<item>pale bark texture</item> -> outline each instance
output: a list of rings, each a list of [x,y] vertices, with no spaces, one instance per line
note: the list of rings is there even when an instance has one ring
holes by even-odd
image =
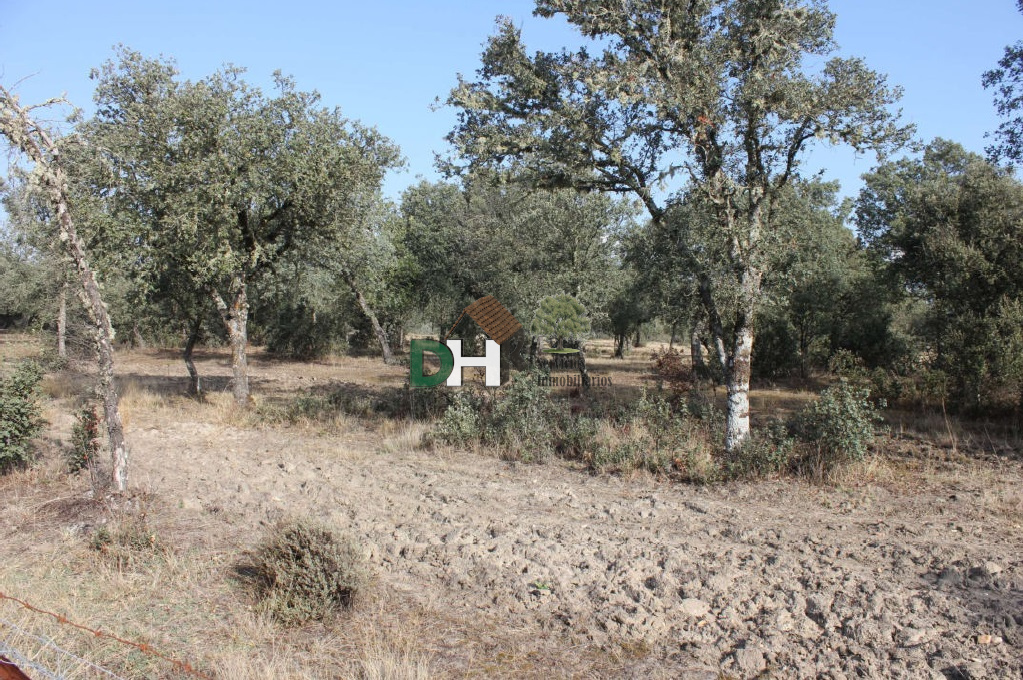
[[[52,205],[58,234],[73,262],[81,284],[79,293],[92,322],[99,360],[99,388],[104,404],[104,412],[112,461],[108,483],[119,493],[126,490],[129,453],[119,412],[119,397],[114,378],[114,331],[96,279],[88,260],[84,245],[77,233],[69,208],[67,181],[59,161],[60,151],[50,135],[28,115],[32,107],[20,107],[17,98],[0,85],[0,132],[36,164],[32,179],[36,186]],[[59,99],[47,103],[60,103]]]
[[[67,312],[67,292],[68,286],[67,281],[63,281],[58,296],[57,335],[57,352],[59,357],[63,358],[67,358],[66,338]]]
[[[370,321],[373,329],[381,348],[384,363],[389,365],[393,363],[393,354],[386,333],[362,292],[355,283],[354,277],[347,273],[343,275],[346,282],[353,292],[361,309]]]
[[[248,407],[250,394],[247,367],[247,332],[248,306],[245,282],[241,277],[236,277],[232,282],[232,299],[229,307],[221,295],[215,292],[211,295],[228,332],[232,356],[233,385],[232,392],[237,406]]]

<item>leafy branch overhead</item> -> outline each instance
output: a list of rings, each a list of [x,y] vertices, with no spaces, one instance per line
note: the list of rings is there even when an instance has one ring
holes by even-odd
[[[477,81],[461,79],[446,101],[458,109],[458,125],[448,136],[455,153],[444,166],[450,173],[485,166],[524,169],[536,184],[636,193],[656,216],[664,207],[654,199],[659,186],[681,172],[702,182],[718,175],[732,194],[770,182],[781,186],[798,170],[801,150],[813,139],[850,144],[857,152],[872,149],[885,153],[908,141],[911,129],[898,126],[889,108],[902,94],[858,59],[832,58],[816,72],[807,72],[807,57],[824,57],[834,50],[832,14],[820,3],[770,2],[626,2],[624,7],[602,0],[541,0],[536,13],[547,18],[561,13],[587,37],[602,41],[591,50],[528,53],[518,29],[507,19],[501,19],[483,54]]]

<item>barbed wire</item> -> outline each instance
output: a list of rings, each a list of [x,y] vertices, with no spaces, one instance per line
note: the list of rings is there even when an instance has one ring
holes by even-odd
[[[37,676],[36,680],[64,680],[44,667],[22,655],[19,651],[0,640],[0,666],[9,666],[13,664],[16,670],[21,670],[28,669],[33,671]]]
[[[18,598],[0,592],[0,600],[14,602],[29,611],[51,617],[56,620],[58,624],[66,625],[91,634],[96,637],[109,639],[131,647],[145,654],[162,660],[171,664],[174,668],[182,673],[204,680],[212,680],[210,677],[197,670],[190,664],[161,653],[148,644],[133,641],[72,621],[65,616],[36,606]],[[48,646],[76,658],[118,680],[126,680],[117,675],[67,651],[62,649],[51,640],[27,632],[4,619],[0,619],[4,623],[21,632],[42,642]],[[43,668],[43,673],[50,673]]]
[[[33,633],[6,619],[0,617],[0,623],[15,631],[24,637],[35,640],[49,650],[53,650],[75,661],[91,668],[115,680],[127,680],[113,672],[96,664],[61,647],[50,637]],[[11,646],[0,641],[0,648],[3,654],[11,658],[20,666],[24,666],[55,680],[62,680],[62,676],[43,667],[38,663],[27,658]]]

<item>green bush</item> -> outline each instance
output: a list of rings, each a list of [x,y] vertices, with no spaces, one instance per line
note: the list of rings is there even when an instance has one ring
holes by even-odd
[[[793,428],[797,437],[816,450],[816,472],[824,473],[845,463],[863,460],[876,434],[881,417],[875,406],[870,400],[867,388],[855,386],[844,379],[825,390],[794,419]]]
[[[548,387],[541,385],[538,379],[540,373],[534,369],[515,374],[496,400],[487,420],[484,424],[484,439],[503,445],[514,458],[528,462],[541,461],[554,452],[557,426],[557,413]]]
[[[274,525],[254,555],[253,571],[260,601],[259,608],[284,624],[297,624],[312,620],[320,620],[334,611],[352,606],[357,596],[368,583],[369,575],[360,547],[353,539],[337,537],[329,528],[304,520],[293,520]]]
[[[772,421],[765,425],[754,429],[750,437],[735,454],[726,456],[723,462],[723,476],[731,479],[758,478],[780,473],[790,468],[795,457],[797,443],[789,434],[785,423],[778,421]]]
[[[72,427],[71,447],[64,456],[70,473],[74,473],[90,468],[97,459],[100,449],[99,431],[100,419],[95,406],[87,405],[76,414],[74,423]]]
[[[435,434],[441,441],[458,446],[465,446],[478,442],[482,438],[483,400],[476,394],[467,389],[463,389],[454,395],[440,422],[435,429]]]
[[[0,378],[0,471],[27,464],[31,458],[31,442],[40,432],[44,424],[40,402],[39,387],[42,377],[42,371],[37,363],[29,361],[19,364],[8,378]]]

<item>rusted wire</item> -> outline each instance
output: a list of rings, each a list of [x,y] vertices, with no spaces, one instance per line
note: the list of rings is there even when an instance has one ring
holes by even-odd
[[[188,675],[206,680],[213,680],[210,677],[200,672],[190,664],[161,653],[148,644],[136,642],[122,638],[114,634],[95,629],[73,621],[63,615],[43,609],[18,598],[0,592],[0,600],[11,601],[32,612],[51,617],[61,624],[66,625],[91,634],[97,637],[110,639],[133,648],[147,655],[160,659],[169,663],[177,670]]]

